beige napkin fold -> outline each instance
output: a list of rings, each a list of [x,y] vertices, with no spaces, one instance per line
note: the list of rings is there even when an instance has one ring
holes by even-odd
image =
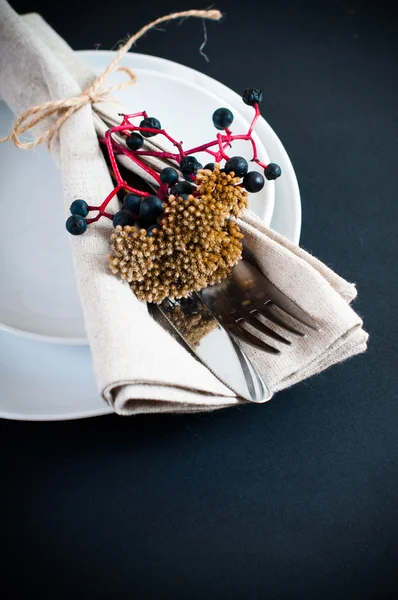
[[[82,236],[70,238],[78,289],[80,294],[99,392],[119,414],[130,414],[164,412],[199,412],[238,404],[242,401],[194,358],[150,316],[145,305],[137,300],[127,285],[108,273],[107,265],[111,224],[102,220]],[[367,335],[362,328],[362,321],[349,304],[356,294],[355,286],[348,283],[315,258],[266,227],[249,211],[245,211],[240,223],[247,247],[253,252],[260,267],[273,283],[319,322],[321,331],[309,333],[306,338],[298,339],[278,356],[273,356],[244,345],[244,350],[253,361],[273,391],[278,391],[366,349]],[[78,95],[95,77],[64,41],[37,15],[18,16],[4,0],[0,0],[0,92],[15,114],[46,101]],[[72,200],[78,197],[85,198],[89,204],[98,205],[113,187],[98,143],[95,128],[103,127],[104,115],[116,114],[122,108],[109,105],[84,106],[66,122],[52,143],[51,151],[62,173],[66,213]],[[47,128],[51,123],[46,122],[39,132]],[[111,208],[118,209],[116,200]]]

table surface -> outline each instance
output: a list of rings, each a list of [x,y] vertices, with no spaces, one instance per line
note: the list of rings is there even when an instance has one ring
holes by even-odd
[[[398,407],[396,366],[398,329],[396,308],[398,195],[397,190],[397,21],[389,3],[354,0],[233,3],[222,0],[216,6],[227,14],[222,24],[207,24],[209,64],[197,52],[203,38],[202,24],[194,19],[150,33],[137,44],[137,51],[171,59],[203,71],[239,92],[250,85],[264,89],[262,112],[283,141],[296,170],[302,194],[303,218],[301,245],[358,286],[359,296],[354,307],[363,317],[371,338],[368,352],[281,393],[267,406],[254,405],[196,416],[102,417],[84,421],[53,423],[1,422],[3,537],[7,557],[2,563],[2,587],[10,583],[14,598],[29,597],[34,589],[44,598],[115,598],[232,599],[387,598],[397,589],[398,511],[397,445]],[[169,11],[190,8],[189,2],[85,2],[68,0],[66,9],[55,1],[15,0],[12,4],[20,12],[39,11],[75,49],[109,48],[150,20]]]

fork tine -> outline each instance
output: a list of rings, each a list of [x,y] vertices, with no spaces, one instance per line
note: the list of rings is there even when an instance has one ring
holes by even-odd
[[[234,322],[230,322],[226,323],[222,323],[225,328],[231,333],[241,340],[251,345],[273,354],[278,354],[281,352],[272,346],[264,342],[256,336],[252,334],[244,328],[238,323]]]
[[[298,336],[305,337],[305,334],[292,326],[286,323],[275,314],[270,308],[268,304],[254,303],[255,307],[259,314],[266,318],[275,324],[288,331]]]
[[[299,307],[294,304],[289,298],[285,297],[286,301],[282,300],[274,301],[271,298],[270,306],[274,305],[285,313],[299,322],[304,325],[315,331],[319,332],[320,328],[316,325],[313,319]]]
[[[297,305],[271,282],[258,267],[242,258],[235,266],[232,272],[232,278],[238,289],[240,289],[249,301],[253,296],[253,301],[262,302],[270,301],[290,316],[305,325],[316,331],[320,331],[312,318],[300,307]]]
[[[302,309],[291,300],[267,279],[267,283],[266,292],[272,303],[287,314],[303,324],[316,331],[320,331],[312,318]]]
[[[245,322],[246,322],[259,331],[263,333],[269,337],[275,340],[283,343],[289,345],[292,343],[280,335],[258,319],[252,311],[243,306],[241,306],[236,312],[234,316],[238,317],[238,323],[240,318]]]

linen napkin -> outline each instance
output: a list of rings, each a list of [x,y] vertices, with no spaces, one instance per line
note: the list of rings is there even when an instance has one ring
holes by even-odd
[[[107,262],[112,224],[104,220],[88,229],[84,236],[69,238],[99,392],[118,414],[203,411],[235,405],[242,401],[195,358],[152,318],[145,304],[137,300],[128,285],[108,273]],[[367,337],[360,318],[349,305],[356,295],[355,286],[347,282],[315,258],[265,226],[248,209],[238,221],[246,240],[245,244],[255,257],[258,265],[270,280],[319,323],[320,332],[309,332],[306,338],[297,339],[278,356],[269,355],[247,345],[243,348],[274,392],[293,384],[366,349]],[[95,77],[67,44],[37,15],[18,16],[4,0],[0,0],[0,67],[1,95],[16,115],[32,106],[51,100],[69,98],[80,94]],[[84,106],[66,121],[51,144],[51,151],[62,173],[66,213],[73,198],[82,197],[91,205],[98,205],[113,187],[95,132],[121,110],[118,106],[100,104]],[[36,127],[39,133],[51,125],[51,119]],[[109,208],[117,211],[117,200]]]

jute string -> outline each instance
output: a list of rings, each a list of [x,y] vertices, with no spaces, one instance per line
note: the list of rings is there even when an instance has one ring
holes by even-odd
[[[111,94],[135,83],[136,77],[130,68],[118,65],[122,59],[138,39],[145,35],[148,31],[160,24],[168,21],[183,18],[193,17],[212,20],[219,20],[222,15],[219,10],[191,10],[173,13],[159,18],[149,23],[128,39],[126,43],[120,47],[112,61],[101,75],[97,77],[89,87],[80,94],[71,98],[46,102],[24,111],[15,121],[9,135],[0,139],[0,143],[11,140],[19,149],[29,149],[37,146],[46,141],[49,147],[52,139],[62,126],[74,113],[87,104],[93,104],[111,100]],[[58,115],[56,121],[46,131],[29,142],[25,142],[20,139],[22,135],[47,118],[54,115]],[[104,83],[109,74],[117,71],[125,72],[129,78],[126,82],[105,88]]]

